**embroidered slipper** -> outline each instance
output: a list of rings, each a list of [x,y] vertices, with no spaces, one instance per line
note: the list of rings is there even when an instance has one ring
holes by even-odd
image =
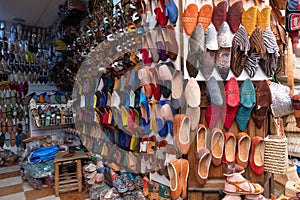
[[[197,24],[198,12],[198,7],[195,3],[191,3],[187,5],[186,6],[186,7],[183,14],[182,15],[182,22],[185,32],[187,35],[191,35],[193,32]],[[187,0],[186,0],[186,4],[187,4]]]
[[[211,24],[213,12],[213,8],[212,5],[208,4],[203,4],[205,5],[202,5],[198,14],[197,23],[201,23],[205,32],[206,32],[207,29],[210,24]]]

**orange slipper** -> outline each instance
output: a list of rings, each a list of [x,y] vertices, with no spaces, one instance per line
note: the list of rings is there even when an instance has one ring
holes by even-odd
[[[203,27],[204,31],[205,33],[206,31],[206,30],[210,24],[212,20],[213,8],[210,4],[204,4],[200,9],[197,20],[197,23],[201,23]]]
[[[187,35],[191,35],[193,31],[197,24],[198,12],[198,6],[194,3],[190,3],[192,4],[187,5],[186,9],[185,9],[183,14],[182,15],[182,23],[185,31]]]

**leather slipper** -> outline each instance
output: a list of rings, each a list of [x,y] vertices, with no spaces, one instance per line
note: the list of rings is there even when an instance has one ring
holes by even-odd
[[[197,23],[201,23],[203,27],[204,31],[205,33],[207,29],[210,24],[211,24],[213,12],[213,7],[209,4],[204,4],[200,9],[199,13],[198,14]]]
[[[198,12],[198,6],[194,3],[190,3],[192,4],[187,5],[185,9],[183,14],[182,15],[182,22],[185,32],[187,35],[191,35],[193,32],[197,24]]]
[[[205,39],[205,44],[207,49],[210,50],[218,50],[219,48],[217,37],[218,33],[215,28],[215,27],[212,22],[207,28],[206,30]]]
[[[197,75],[199,71],[199,65],[203,57],[203,55],[205,51],[205,38],[204,31],[202,25],[203,24],[198,24],[194,30],[190,38],[189,39],[188,45],[189,45],[187,58],[186,61],[186,68],[188,72],[189,76],[195,78]]]
[[[214,128],[216,125],[220,117],[221,113],[221,107],[217,105],[211,104],[206,108],[205,113],[205,118],[206,122],[210,128]]]
[[[174,0],[165,0],[164,4],[166,8],[166,15],[171,23],[174,24],[176,24],[178,16],[178,9],[175,3],[174,4]]]
[[[207,85],[207,93],[208,99],[211,104],[214,104],[219,106],[223,105],[223,99],[220,87],[218,82],[214,76],[212,76],[208,81],[206,85]]]
[[[246,10],[243,8],[242,12],[242,16],[241,21],[242,26],[244,26],[246,30],[248,35],[251,35],[253,31],[254,31],[256,26],[257,14],[258,10],[256,6],[251,6],[250,8]]]
[[[215,56],[216,52],[215,51],[207,50],[203,53],[203,56],[199,62],[200,62],[200,64],[199,68],[201,72],[201,73],[206,80],[210,78],[214,70],[216,65],[215,60]],[[199,60],[199,55],[198,58]]]
[[[229,25],[230,29],[233,34],[237,32],[239,28],[241,23],[241,19],[242,15],[243,5],[242,1],[236,1],[231,5],[229,6],[227,14],[227,22]]]
[[[165,41],[166,49],[167,53],[170,58],[170,59],[175,61],[177,59],[178,49],[178,44],[176,38],[174,27],[171,25],[167,25],[166,28],[163,29],[163,34]]]
[[[218,43],[219,47],[228,48],[232,47],[232,38],[233,40],[232,34],[230,30],[230,28],[227,22],[223,22],[220,27],[218,31],[217,40],[218,38]]]
[[[214,5],[212,19],[212,23],[213,23],[217,31],[219,31],[220,27],[222,24],[222,23],[226,21],[227,9],[227,1],[224,0],[224,1],[219,2],[216,6],[214,2]]]

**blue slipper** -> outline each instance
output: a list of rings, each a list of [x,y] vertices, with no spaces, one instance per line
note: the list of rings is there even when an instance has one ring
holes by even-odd
[[[165,1],[164,4],[166,7],[166,15],[169,19],[170,22],[174,24],[176,24],[178,16],[178,9],[175,3],[174,4],[174,0],[170,0],[170,3],[169,3]]]
[[[251,108],[243,107],[245,106],[240,106],[240,107],[237,112],[236,117],[236,121],[238,126],[240,130],[240,131],[244,131],[247,127],[251,114],[252,110],[252,106]]]

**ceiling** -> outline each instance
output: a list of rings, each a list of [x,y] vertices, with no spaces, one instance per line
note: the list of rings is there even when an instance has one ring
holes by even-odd
[[[11,23],[19,23],[12,18],[21,18],[25,20],[25,22],[20,22],[23,24],[32,26],[47,27],[51,26],[57,19],[58,15],[58,5],[66,1],[64,0],[0,0],[0,20]],[[85,3],[88,0],[84,0]]]

